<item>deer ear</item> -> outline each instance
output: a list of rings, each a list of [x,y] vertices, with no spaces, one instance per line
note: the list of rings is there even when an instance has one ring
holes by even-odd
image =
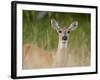
[[[55,19],[51,19],[51,26],[56,30],[58,30],[60,28],[58,23]]]
[[[78,21],[75,21],[73,22],[72,23],[68,28],[68,31],[74,31],[78,26]]]

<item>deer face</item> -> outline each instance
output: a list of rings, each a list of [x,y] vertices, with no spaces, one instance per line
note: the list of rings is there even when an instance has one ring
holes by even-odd
[[[60,28],[57,30],[58,36],[59,34],[59,39],[64,41],[68,40],[69,36],[69,32],[64,26],[64,28]]]
[[[74,30],[78,27],[78,22],[76,21],[72,22],[70,26],[67,28],[65,27],[61,28],[56,20],[52,19],[51,22],[52,27],[56,30],[59,36],[60,41],[65,41],[63,42],[68,41],[70,32]]]

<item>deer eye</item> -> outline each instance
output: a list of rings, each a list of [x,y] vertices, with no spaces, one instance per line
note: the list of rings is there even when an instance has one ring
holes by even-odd
[[[61,29],[60,31],[59,29],[59,33],[62,33]]]
[[[69,33],[70,33],[70,31],[66,32]]]

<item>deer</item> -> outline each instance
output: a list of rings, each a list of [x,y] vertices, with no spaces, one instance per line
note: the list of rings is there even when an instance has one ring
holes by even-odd
[[[67,63],[67,59],[65,58],[69,58],[67,56],[67,51],[69,36],[70,32],[71,32],[77,29],[78,25],[78,21],[73,21],[68,28],[64,27],[62,28],[60,27],[58,22],[54,19],[52,19],[51,22],[52,27],[55,31],[56,29],[56,33],[57,32],[59,37],[58,44],[57,53],[55,55],[55,60],[54,65],[57,67],[65,67],[66,63]]]
[[[54,19],[51,19],[51,27],[56,31],[58,35],[58,40],[59,38],[58,43],[58,45],[56,53],[51,53],[51,54],[45,51],[40,49],[41,48],[36,47],[35,48],[34,47],[34,45],[30,43],[31,44],[24,44],[23,47],[24,56],[23,54],[24,57],[23,60],[23,68],[26,69],[40,68],[44,68],[57,67],[65,67],[67,63],[67,60],[65,60],[69,57],[67,57],[68,53],[67,55],[67,50],[69,38],[70,32],[71,32],[77,29],[78,25],[78,21],[73,21],[70,25],[69,27],[61,27],[58,22]],[[38,48],[38,51],[36,52],[34,51]],[[34,50],[33,51],[33,47],[34,49]]]

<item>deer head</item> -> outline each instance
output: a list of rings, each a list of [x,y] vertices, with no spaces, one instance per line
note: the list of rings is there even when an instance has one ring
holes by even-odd
[[[62,28],[60,27],[58,22],[54,19],[51,19],[51,25],[54,30],[56,30],[59,36],[59,40],[63,42],[64,42],[68,41],[70,32],[74,31],[78,26],[78,21],[76,21],[72,22],[68,28],[64,27]]]

